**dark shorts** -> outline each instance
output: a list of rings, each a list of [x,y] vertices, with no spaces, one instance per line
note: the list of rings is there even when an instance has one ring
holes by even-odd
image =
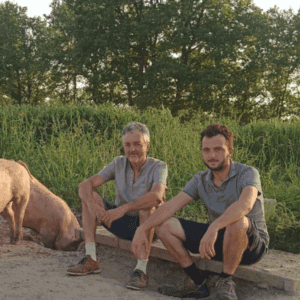
[[[139,218],[138,216],[134,216],[124,215],[123,217],[119,219],[112,222],[111,227],[109,228],[104,224],[102,224],[106,229],[118,237],[122,239],[129,240],[133,240],[136,230],[139,225]],[[114,204],[108,203],[104,198],[103,201],[105,206],[105,210],[109,210],[117,208],[118,207]],[[156,234],[154,234],[153,240],[156,240],[157,238]]]
[[[240,264],[245,265],[250,265],[255,263],[261,260],[268,249],[266,243],[265,239],[261,236],[260,232],[257,228],[254,219],[249,219],[249,228],[247,233],[249,240],[249,244],[242,257]],[[210,225],[181,219],[178,219],[181,224],[186,236],[186,241],[183,242],[183,246],[191,252],[194,253],[199,253],[199,249],[200,241]],[[219,261],[223,261],[223,244],[225,229],[227,228],[224,228],[218,231],[218,236],[215,245],[215,251],[216,255],[211,259]]]

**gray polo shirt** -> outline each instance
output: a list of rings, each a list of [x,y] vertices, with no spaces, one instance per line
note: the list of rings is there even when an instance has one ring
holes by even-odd
[[[266,224],[264,212],[264,202],[259,172],[253,167],[231,161],[231,166],[229,174],[225,181],[224,181],[218,189],[213,182],[212,171],[208,169],[195,175],[186,185],[182,191],[195,200],[201,199],[205,202],[211,221],[212,222],[222,215],[231,204],[239,200],[239,198],[244,188],[248,186],[255,186],[258,190],[257,200],[254,205],[252,210],[246,216],[255,220],[258,228],[265,240],[269,243],[269,237]]]
[[[98,174],[100,176],[106,181],[115,180],[116,184],[116,194],[115,203],[118,207],[134,200],[150,191],[154,184],[167,184],[167,179],[168,171],[166,163],[154,158],[148,157],[145,163],[142,167],[136,182],[134,182],[134,173],[127,157],[125,156],[116,156],[113,160],[109,165],[104,167]],[[133,211],[126,213],[129,215],[138,216],[138,211]]]

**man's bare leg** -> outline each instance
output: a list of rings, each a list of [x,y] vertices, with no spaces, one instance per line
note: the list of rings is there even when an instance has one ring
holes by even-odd
[[[155,228],[152,228],[148,236],[149,246],[149,254],[146,250],[145,246],[142,247],[141,251],[140,256],[137,260],[137,264],[134,270],[140,270],[145,274],[146,274],[146,270],[150,253],[151,246],[153,241],[154,231],[155,233]],[[152,208],[152,209],[144,211],[140,211],[139,214],[139,221],[140,225],[144,223],[155,210],[155,207]]]
[[[243,217],[242,219],[238,221],[227,226],[225,231],[223,245],[223,272],[230,275],[233,275],[241,261],[242,256],[248,245],[248,240],[247,231],[249,227],[249,222],[247,217]]]
[[[187,250],[183,247],[182,242],[186,240],[186,236],[182,227],[179,220],[175,218],[171,218],[165,222],[161,225],[156,228],[156,231],[159,238],[172,257],[184,268],[190,266],[193,262]]]
[[[144,223],[155,210],[155,207],[152,208],[152,209],[144,211],[140,211],[139,214],[139,221],[140,225]],[[155,232],[155,228],[152,228],[148,236],[149,245],[149,249],[150,251],[153,240],[154,232]],[[141,250],[141,259],[148,259],[150,253],[147,253],[147,252],[144,246],[143,246]]]
[[[147,266],[150,253],[147,253],[145,246],[143,246],[141,250],[140,256],[137,260],[137,264],[134,270],[134,271],[131,275],[130,280],[127,282],[126,287],[130,289],[134,289],[137,290],[146,288],[149,279],[146,273]],[[144,223],[155,210],[155,207],[145,211],[139,211],[139,221],[140,225]],[[152,228],[148,236],[149,246],[149,250],[151,249],[155,228]]]
[[[166,285],[159,287],[158,291],[163,294],[175,297],[186,298],[203,298],[209,296],[209,292],[205,283],[205,275],[198,269],[193,261],[190,256],[189,252],[184,248],[183,243],[186,239],[186,236],[184,231],[179,220],[175,218],[171,218],[156,228],[157,235],[173,258],[179,262],[186,274],[191,280],[186,280],[183,289],[179,289],[178,287]]]
[[[218,280],[216,284],[217,290],[216,294],[216,298],[221,299],[225,299],[236,300],[238,299],[235,291],[234,284],[232,277],[241,261],[242,256],[248,245],[249,239],[248,241],[247,231],[249,226],[249,222],[247,218],[243,217],[242,219],[227,226],[225,231],[223,245],[223,269]]]
[[[95,245],[96,229],[98,224],[102,222],[99,219],[99,212],[103,211],[104,214],[105,210],[103,200],[101,196],[95,192],[93,192],[93,196],[97,204],[95,204],[88,202],[83,198],[81,199],[82,209],[82,219],[83,229],[85,240],[85,245],[86,255],[90,255],[93,260],[96,260],[96,243]]]
[[[105,213],[104,203],[100,195],[93,191],[93,196],[97,203],[92,203],[81,197],[82,211],[82,218],[83,228],[85,239],[85,250],[86,254],[84,258],[76,265],[72,267],[67,270],[67,274],[72,275],[79,275],[96,274],[101,272],[100,262],[97,261],[96,252],[96,246],[95,242],[96,232],[96,228],[99,223],[101,223],[101,213]]]

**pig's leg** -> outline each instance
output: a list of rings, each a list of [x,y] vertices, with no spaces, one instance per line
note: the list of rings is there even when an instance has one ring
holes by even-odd
[[[9,222],[10,232],[10,243],[14,244],[16,239],[16,229],[14,212],[12,207],[13,201],[10,201],[5,208],[1,213],[2,216]]]
[[[16,243],[19,243],[23,238],[23,230],[22,230],[24,215],[25,215],[25,211],[29,201],[30,196],[29,191],[23,195],[20,196],[20,201],[17,201],[15,207],[15,213],[16,233]]]

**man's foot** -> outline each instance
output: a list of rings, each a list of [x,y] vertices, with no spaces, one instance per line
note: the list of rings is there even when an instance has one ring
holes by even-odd
[[[72,267],[67,270],[67,274],[72,275],[83,275],[100,273],[101,271],[100,262],[98,261],[93,260],[90,255],[86,255],[78,264],[73,267]]]
[[[176,287],[172,285],[164,285],[159,287],[158,290],[159,293],[170,296],[182,298],[194,298],[198,299],[207,297],[209,296],[209,292],[206,284],[205,281],[200,285],[195,285],[193,281],[187,276],[184,283],[184,287],[181,289]]]
[[[219,277],[219,278],[216,283],[217,291],[216,295],[216,299],[221,300],[238,300],[235,290],[235,284],[232,279],[232,276],[225,278]]]
[[[136,269],[131,275],[129,282],[126,284],[126,288],[137,290],[147,287],[148,281],[149,281],[148,276],[144,274],[141,270]]]

